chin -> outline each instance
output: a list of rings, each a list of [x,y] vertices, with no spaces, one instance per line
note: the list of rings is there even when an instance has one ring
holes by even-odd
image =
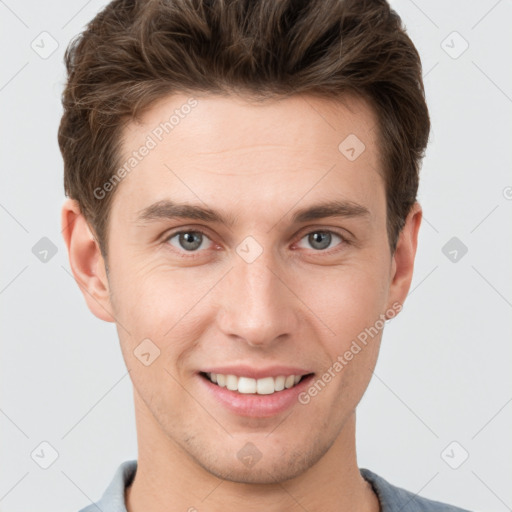
[[[243,448],[232,451],[226,448],[223,454],[215,453],[208,453],[204,450],[197,453],[197,446],[191,447],[195,454],[188,452],[204,470],[218,478],[236,483],[247,484],[274,484],[295,478],[306,472],[320,460],[329,449],[332,443],[325,439],[317,440],[307,449],[303,446],[286,450],[268,446],[260,453],[252,443],[247,443]]]

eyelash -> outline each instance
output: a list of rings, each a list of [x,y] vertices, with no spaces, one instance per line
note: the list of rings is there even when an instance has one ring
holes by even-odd
[[[201,250],[191,251],[179,250],[172,246],[169,242],[171,239],[178,235],[186,233],[195,233],[200,234],[209,240],[212,241],[206,232],[197,228],[185,229],[181,228],[180,230],[172,232],[164,238],[163,243],[172,247],[172,251],[177,253],[184,258],[194,258],[199,257],[200,253],[205,250]],[[312,249],[313,252],[321,254],[333,254],[343,249],[344,245],[351,245],[350,241],[347,237],[336,231],[328,229],[314,229],[303,234],[298,241],[299,242],[309,235],[315,233],[325,233],[337,236],[342,240],[338,245],[343,246],[339,248],[319,250]]]

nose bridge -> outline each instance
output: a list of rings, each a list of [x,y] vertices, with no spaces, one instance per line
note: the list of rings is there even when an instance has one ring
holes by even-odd
[[[278,337],[289,334],[293,331],[296,318],[294,310],[293,294],[289,291],[283,282],[271,251],[263,251],[257,258],[250,262],[241,257],[236,259],[234,267],[223,285],[219,323],[224,334],[244,339],[248,344],[256,346],[270,343]]]

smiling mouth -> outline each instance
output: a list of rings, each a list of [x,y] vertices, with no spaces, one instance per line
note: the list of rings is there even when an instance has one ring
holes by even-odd
[[[285,375],[274,377],[267,377],[256,379],[248,377],[240,376],[200,372],[201,376],[216,385],[241,394],[248,394],[269,395],[277,393],[294,387],[303,380],[314,374],[300,375]]]

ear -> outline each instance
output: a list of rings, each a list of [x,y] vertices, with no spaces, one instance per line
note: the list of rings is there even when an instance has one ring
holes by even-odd
[[[114,322],[112,307],[110,300],[109,285],[106,273],[105,263],[100,250],[99,245],[81,211],[78,202],[72,199],[66,199],[62,207],[61,220],[62,232],[68,252],[71,270],[76,281],[83,294],[89,309],[97,317],[108,322]]]
[[[391,279],[388,308],[392,308],[392,304],[398,303],[403,305],[409,291],[412,279],[417,246],[418,234],[422,218],[422,210],[420,205],[417,201],[412,207],[406,219],[404,226],[401,230],[395,251],[392,258]]]

